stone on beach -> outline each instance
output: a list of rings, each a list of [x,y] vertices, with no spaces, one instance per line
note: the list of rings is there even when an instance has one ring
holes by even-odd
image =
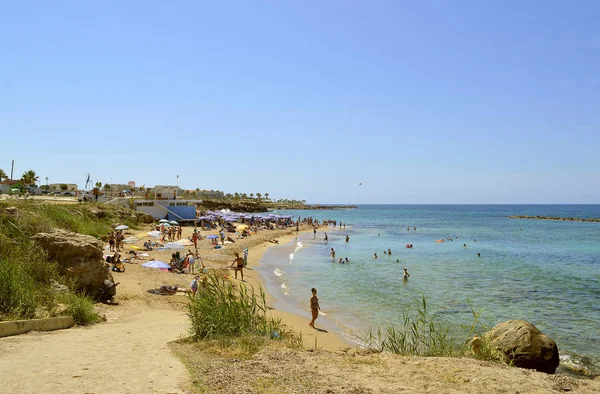
[[[497,325],[483,336],[490,341],[490,344],[499,350],[505,362],[521,368],[533,369],[543,372],[553,374],[559,364],[559,353],[556,343],[550,338],[541,332],[532,324],[523,320],[508,320]]]
[[[32,237],[47,253],[49,259],[57,261],[61,275],[74,279],[76,287],[90,295],[96,296],[105,279],[109,278],[109,272],[103,260],[102,243],[92,236],[83,235],[59,229],[54,229],[47,233],[38,233]]]

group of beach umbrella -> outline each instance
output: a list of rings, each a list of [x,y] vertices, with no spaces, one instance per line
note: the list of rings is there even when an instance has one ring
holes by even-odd
[[[279,215],[271,213],[263,214],[262,213],[256,214],[248,214],[232,212],[228,210],[221,211],[206,211],[206,215],[198,217],[198,220],[208,220],[210,221],[220,219],[230,222],[237,222],[243,219],[268,220],[290,219],[293,218],[293,215]]]

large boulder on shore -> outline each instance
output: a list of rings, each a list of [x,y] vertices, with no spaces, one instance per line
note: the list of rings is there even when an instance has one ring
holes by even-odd
[[[103,285],[104,280],[109,278],[109,272],[106,265],[103,260],[102,243],[93,237],[58,229],[54,229],[48,233],[38,233],[32,237],[47,253],[49,258],[58,262],[60,274],[73,279],[77,288],[92,296],[97,296],[99,290]]]
[[[508,320],[497,325],[484,335],[491,345],[499,350],[505,362],[521,368],[533,369],[550,374],[554,373],[559,364],[559,353],[556,343],[550,338],[541,332],[532,324],[523,320]]]

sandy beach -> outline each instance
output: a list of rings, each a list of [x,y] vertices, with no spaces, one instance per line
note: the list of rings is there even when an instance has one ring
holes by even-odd
[[[243,284],[247,286],[261,287],[265,290],[269,307],[273,304],[274,298],[268,291],[260,275],[255,269],[260,263],[265,253],[271,247],[288,244],[296,239],[295,228],[290,228],[285,230],[265,230],[245,239],[236,240],[235,244],[225,244],[225,249],[214,249],[209,240],[204,239],[198,243],[198,250],[203,259],[205,265],[208,269],[225,270],[222,274],[227,276],[235,284]],[[302,316],[273,308],[270,312],[275,316],[280,317],[287,328],[303,336],[305,348],[314,348],[316,343],[318,348],[333,351],[340,351],[353,345],[343,338],[341,333],[331,330],[327,332],[315,330],[309,327],[310,315],[309,303],[310,289],[306,290],[306,315]],[[176,274],[157,272],[156,289],[162,285],[176,285],[187,288],[195,275],[189,274]],[[249,248],[248,264],[244,271],[245,282],[241,282],[241,276],[238,274],[238,280],[234,279],[234,271],[229,267],[233,261],[235,252],[242,252],[245,247]],[[132,233],[141,238],[138,242],[125,246],[125,251],[131,250],[131,246],[142,247],[144,240],[148,239],[146,232],[139,231]],[[153,251],[149,253],[153,258],[168,262],[172,251]],[[183,227],[182,239],[190,238],[193,232],[193,227]],[[203,238],[211,234],[218,234],[217,230],[209,231],[204,230],[200,232]],[[307,226],[301,227],[301,231],[307,231],[313,229]],[[133,268],[137,272],[140,264],[132,264]],[[119,279],[122,274],[114,273],[115,279]],[[277,239],[278,243],[268,242],[273,239]],[[185,249],[195,250],[191,246]],[[320,316],[321,322],[324,317]]]

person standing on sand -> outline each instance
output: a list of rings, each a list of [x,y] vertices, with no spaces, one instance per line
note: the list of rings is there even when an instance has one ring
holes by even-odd
[[[316,319],[318,318],[318,312],[320,308],[317,296],[317,291],[316,287],[311,289],[312,295],[310,301],[311,310],[312,318],[311,322],[308,324],[313,328],[315,328],[314,324]]]
[[[108,232],[109,250],[112,252],[116,251],[115,250],[115,237],[113,232],[110,232],[109,234]]]
[[[248,248],[244,248],[243,251],[244,267],[246,267],[248,262],[248,258],[249,250]]]
[[[313,238],[316,238],[316,232],[317,232],[316,228],[313,228]]]
[[[244,262],[243,258],[240,257],[239,252],[235,252],[235,258],[231,266],[232,267],[234,268],[235,274],[235,279],[237,279],[237,272],[240,271],[241,275],[241,280],[244,281],[243,270],[244,266]],[[235,268],[234,266],[235,263]]]
[[[196,230],[195,229],[192,235],[192,241],[194,244],[195,249],[197,249],[198,234]]]

